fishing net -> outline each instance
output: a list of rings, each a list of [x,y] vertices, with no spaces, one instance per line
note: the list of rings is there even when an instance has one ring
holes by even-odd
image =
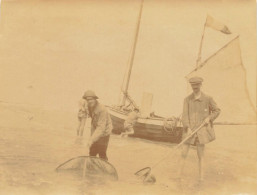
[[[196,128],[185,138],[177,145],[176,145],[172,151],[167,153],[164,157],[160,159],[151,167],[146,167],[141,169],[135,173],[138,179],[142,180],[145,183],[150,183],[152,184],[156,182],[156,178],[151,173],[153,168],[160,164],[163,161],[168,157],[173,154],[175,154],[176,150],[180,147],[190,138],[202,128],[205,124],[205,122],[204,121],[201,125]]]
[[[80,178],[92,180],[118,180],[118,175],[116,170],[113,165],[112,165],[108,162],[100,158],[89,156],[78,156],[80,157],[73,158],[65,162],[57,167],[56,170],[59,173],[68,173],[76,176]]]

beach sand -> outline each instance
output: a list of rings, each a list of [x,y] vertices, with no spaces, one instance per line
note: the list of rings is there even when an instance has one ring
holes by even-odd
[[[219,195],[238,194],[257,194],[256,165],[257,151],[256,142],[256,126],[215,126],[216,140],[206,146],[204,167],[205,173],[205,181],[200,185],[198,185],[197,174],[197,159],[196,150],[192,148],[187,159],[183,179],[180,183],[176,180],[179,164],[180,150],[173,156],[169,157],[157,166],[152,172],[158,181],[153,185],[145,185],[134,177],[134,173],[141,168],[152,165],[173,149],[174,145],[169,143],[154,142],[136,138],[129,138],[123,139],[116,135],[112,135],[109,145],[108,152],[109,162],[115,166],[119,176],[119,181],[115,182],[101,183],[89,183],[73,177],[61,177],[55,172],[55,168],[63,162],[73,157],[89,154],[86,145],[89,134],[89,120],[83,139],[79,140],[76,137],[76,128],[77,124],[76,113],[66,113],[58,111],[50,111],[27,105],[17,105],[4,103],[0,103],[0,130],[1,134],[0,141],[0,194],[10,195],[21,194],[59,194],[63,195],[68,194],[178,194],[215,194]]]

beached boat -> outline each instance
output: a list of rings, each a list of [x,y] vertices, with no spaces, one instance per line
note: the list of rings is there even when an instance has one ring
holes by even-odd
[[[165,129],[164,124],[166,119],[162,118],[150,117],[148,118],[139,118],[137,122],[134,127],[135,132],[133,136],[136,137],[141,138],[158,141],[162,141],[175,143],[179,143],[181,140],[182,131],[182,127],[181,124],[174,126],[174,129],[170,130]],[[113,132],[119,134],[123,129],[124,121],[127,116],[128,112],[125,112],[121,110],[116,109],[113,107],[109,107],[109,112],[111,116],[113,123]]]
[[[182,127],[179,118],[173,117],[166,119],[163,117],[157,116],[152,113],[152,114],[144,112],[144,116],[140,117],[134,127],[135,132],[133,137],[145,138],[146,139],[160,141],[164,141],[168,142],[177,143],[181,141],[182,133]],[[135,102],[128,94],[128,90],[133,63],[137,42],[139,29],[143,6],[143,2],[142,0],[141,5],[135,35],[135,37],[132,50],[132,54],[130,60],[128,72],[125,73],[124,79],[125,83],[123,83],[123,89],[122,91],[123,101],[116,106],[109,106],[109,112],[111,116],[113,123],[113,132],[120,134],[123,130],[124,121],[130,111],[134,108],[139,108]],[[139,110],[142,111],[143,107]]]

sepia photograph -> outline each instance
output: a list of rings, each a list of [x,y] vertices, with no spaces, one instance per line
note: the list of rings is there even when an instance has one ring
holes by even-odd
[[[0,0],[0,195],[182,195],[257,195],[257,109],[256,105],[257,77],[256,0]]]

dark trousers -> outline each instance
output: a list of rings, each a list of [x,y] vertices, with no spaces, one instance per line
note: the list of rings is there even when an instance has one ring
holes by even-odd
[[[109,141],[110,135],[107,136],[103,137],[102,137],[94,143],[92,145],[90,148],[89,155],[91,156],[95,156],[99,155],[99,157],[108,161],[107,155],[106,153]]]

